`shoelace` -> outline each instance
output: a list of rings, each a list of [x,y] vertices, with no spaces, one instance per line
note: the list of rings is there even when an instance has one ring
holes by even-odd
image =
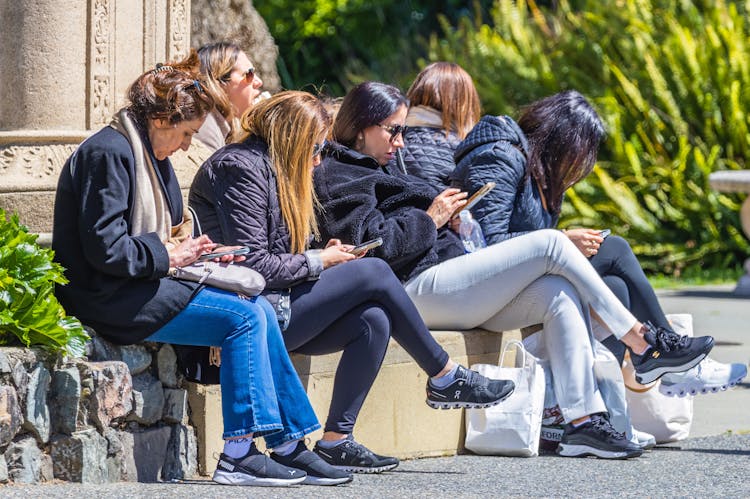
[[[625,433],[616,431],[606,417],[602,416],[591,416],[591,420],[594,427],[601,431],[618,440],[625,439]]]
[[[463,367],[463,371],[466,373],[465,382],[470,386],[481,386],[486,387],[489,383],[489,379],[477,372]]]
[[[657,347],[658,350],[665,352],[669,352],[678,348],[687,346],[689,339],[687,336],[681,336],[674,332],[661,327],[655,326],[649,322],[646,322],[646,325],[653,334],[653,346]]]

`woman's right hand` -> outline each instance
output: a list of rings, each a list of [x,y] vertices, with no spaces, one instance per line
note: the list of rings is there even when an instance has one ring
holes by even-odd
[[[565,234],[574,244],[585,257],[589,258],[597,254],[600,246],[604,240],[600,235],[598,230],[590,229],[580,228],[578,229],[569,229],[565,231]]]
[[[436,197],[426,212],[432,219],[435,223],[437,229],[446,224],[452,217],[453,213],[466,204],[467,193],[455,188],[447,188]]]
[[[339,239],[330,239],[326,245],[326,248],[321,251],[320,256],[322,260],[324,269],[358,258],[356,256],[349,252],[353,247],[352,245],[343,245]]]
[[[188,238],[184,240],[177,246],[167,248],[169,256],[169,264],[170,268],[175,267],[180,267],[191,264],[198,260],[199,256],[205,253],[211,252],[218,244],[212,242],[208,235],[203,234],[197,238]]]

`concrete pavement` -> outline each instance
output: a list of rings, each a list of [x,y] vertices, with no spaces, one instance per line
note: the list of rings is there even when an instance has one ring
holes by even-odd
[[[567,459],[549,455],[529,459],[519,458],[464,456],[406,461],[394,472],[381,475],[357,475],[351,484],[332,488],[300,486],[289,489],[264,489],[217,486],[206,480],[195,480],[178,483],[145,484],[123,483],[96,486],[62,483],[28,486],[0,486],[0,497],[19,498],[97,497],[101,499],[141,497],[158,498],[197,497],[442,497],[610,497],[615,495],[629,497],[750,497],[750,384],[747,379],[741,385],[727,392],[695,397],[693,426],[690,438],[682,442],[659,447],[640,458],[627,461],[610,461],[590,459]],[[658,292],[666,312],[693,313],[695,335],[713,334],[717,342],[711,357],[722,362],[749,362],[750,355],[750,299],[731,296],[732,285]]]

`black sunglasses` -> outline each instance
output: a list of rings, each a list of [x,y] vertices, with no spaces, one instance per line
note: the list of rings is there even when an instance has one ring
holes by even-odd
[[[386,130],[390,135],[389,142],[393,142],[399,134],[402,134],[406,132],[408,127],[404,125],[390,125],[378,124],[378,126]]]

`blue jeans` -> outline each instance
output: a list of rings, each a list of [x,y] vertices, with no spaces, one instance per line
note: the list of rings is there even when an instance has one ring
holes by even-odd
[[[224,429],[223,438],[237,437],[253,433],[257,436],[264,436],[268,447],[275,447],[287,441],[298,439],[320,427],[300,380],[288,356],[275,313],[270,304],[262,297],[241,299],[234,293],[207,287],[198,292],[184,310],[146,340],[151,341],[189,345],[222,347],[220,375]]]

